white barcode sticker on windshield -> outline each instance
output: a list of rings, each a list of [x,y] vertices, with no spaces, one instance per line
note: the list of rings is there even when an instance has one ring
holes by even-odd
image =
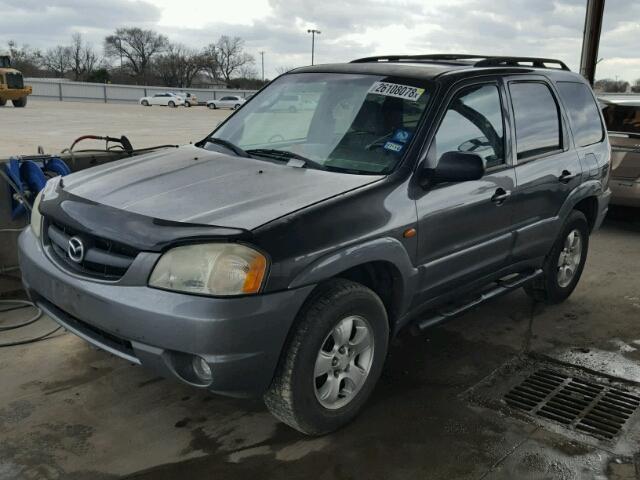
[[[368,93],[400,98],[412,101],[417,101],[425,91],[425,89],[416,87],[398,84],[383,82],[375,82],[370,89]]]

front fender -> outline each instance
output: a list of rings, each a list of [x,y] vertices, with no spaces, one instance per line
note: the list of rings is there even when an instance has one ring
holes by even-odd
[[[391,264],[398,270],[401,290],[401,303],[398,307],[398,313],[400,317],[407,310],[415,291],[418,277],[418,270],[412,263],[405,247],[399,240],[389,237],[384,237],[371,240],[332,252],[320,258],[309,265],[291,281],[288,288],[297,288],[312,284],[316,284],[333,277],[351,268],[373,262],[386,262]]]

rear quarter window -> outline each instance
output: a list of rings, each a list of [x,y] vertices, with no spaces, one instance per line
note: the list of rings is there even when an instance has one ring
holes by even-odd
[[[576,146],[581,147],[587,146],[602,141],[604,134],[598,107],[589,88],[584,84],[576,82],[557,82],[557,87],[568,114]]]

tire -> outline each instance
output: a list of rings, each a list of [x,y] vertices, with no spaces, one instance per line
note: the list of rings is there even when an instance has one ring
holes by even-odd
[[[582,212],[574,210],[569,216],[550,252],[547,256],[543,268],[543,275],[525,288],[526,293],[532,298],[537,301],[549,304],[561,303],[569,297],[575,288],[581,276],[587,258],[590,232],[588,222],[585,216]],[[577,245],[579,241],[579,259],[576,259]],[[561,264],[567,266],[561,268]]]
[[[6,105],[7,101],[8,100],[2,99],[0,99],[0,107],[2,107]]]
[[[235,110],[239,109],[241,105],[240,104],[236,104],[233,109]]]
[[[169,107],[174,108],[176,107],[176,105],[174,101],[169,101],[168,104]]]
[[[217,109],[216,105],[213,103],[209,103],[208,105],[207,103],[207,107],[210,109],[214,109],[213,110]]]
[[[191,108],[191,103],[189,102],[185,102],[185,106],[189,108],[190,106]]]
[[[143,100],[141,103],[142,105],[146,107],[150,106],[149,102],[147,100]]]
[[[13,106],[17,108],[22,108],[26,106],[27,104],[27,97],[22,97],[22,98],[14,100],[12,100]]]
[[[284,350],[271,385],[264,396],[265,404],[274,416],[286,424],[307,435],[320,435],[336,430],[349,422],[357,415],[372,392],[381,373],[387,352],[389,333],[388,319],[383,303],[373,291],[358,283],[342,279],[335,279],[322,286],[305,304],[299,313]],[[350,349],[343,353],[338,346],[338,337],[345,339]],[[352,378],[357,379],[360,385],[355,384]],[[368,375],[357,375],[366,372],[368,367]],[[316,375],[326,369],[327,373]],[[361,353],[352,353],[359,348]],[[343,328],[335,329],[340,324]]]

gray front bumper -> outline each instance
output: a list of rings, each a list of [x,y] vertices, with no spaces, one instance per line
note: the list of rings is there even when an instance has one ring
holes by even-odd
[[[310,286],[271,294],[223,299],[174,293],[147,287],[95,281],[72,275],[50,260],[39,240],[27,229],[19,236],[19,251],[23,282],[27,291],[34,301],[56,321],[89,342],[130,361],[141,364],[165,376],[175,376],[190,383],[176,372],[176,359],[183,354],[197,354],[206,359],[213,371],[213,383],[206,388],[216,392],[236,396],[259,395],[269,386],[289,330],[299,309],[314,286]]]

